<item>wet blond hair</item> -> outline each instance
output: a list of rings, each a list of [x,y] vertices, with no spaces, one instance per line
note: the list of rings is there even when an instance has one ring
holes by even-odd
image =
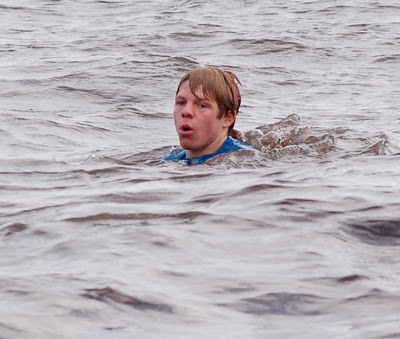
[[[182,84],[188,80],[191,92],[195,95],[196,91],[201,87],[202,93],[206,99],[216,101],[219,109],[219,113],[218,118],[220,119],[227,115],[230,111],[234,113],[235,117],[238,114],[241,103],[241,96],[239,88],[241,84],[237,76],[232,72],[212,67],[205,68],[197,68],[190,71],[182,77],[176,92],[177,95]],[[228,135],[241,140],[240,132],[233,129],[235,122],[234,120],[228,131]]]

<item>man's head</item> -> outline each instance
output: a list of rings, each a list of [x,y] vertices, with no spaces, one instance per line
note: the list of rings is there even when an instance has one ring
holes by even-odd
[[[186,149],[189,157],[195,157],[215,152],[220,147],[227,137],[232,131],[241,102],[241,97],[239,89],[240,81],[233,73],[215,68],[199,68],[191,71],[182,78],[177,88],[174,112],[175,125],[180,139],[181,146]]]
[[[233,112],[235,116],[238,114],[241,103],[241,96],[239,88],[240,82],[236,75],[229,71],[222,70],[217,68],[210,67],[208,68],[198,68],[189,72],[181,79],[176,92],[178,94],[180,88],[183,82],[188,80],[191,91],[194,93],[201,87],[203,94],[206,99],[216,101],[219,109],[219,114],[218,118],[221,118],[229,112]],[[231,131],[233,128],[233,124],[230,129]]]

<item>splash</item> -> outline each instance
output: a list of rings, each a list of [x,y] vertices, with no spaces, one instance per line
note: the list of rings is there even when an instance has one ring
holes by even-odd
[[[243,139],[246,143],[250,144],[255,148],[260,151],[268,157],[274,159],[278,159],[284,156],[291,155],[320,155],[334,149],[335,145],[335,138],[332,134],[327,132],[321,135],[319,135],[308,126],[302,126],[299,115],[292,114],[276,123],[267,125],[263,125],[249,131],[244,134]]]
[[[394,154],[398,148],[390,140],[386,134],[370,135],[345,128],[337,128],[327,129],[312,127],[302,124],[300,117],[296,114],[292,114],[274,124],[262,125],[246,132],[243,136],[243,141],[251,145],[269,159],[278,159],[288,156],[300,156],[315,157],[336,153],[337,155],[345,157],[351,155],[387,155]]]

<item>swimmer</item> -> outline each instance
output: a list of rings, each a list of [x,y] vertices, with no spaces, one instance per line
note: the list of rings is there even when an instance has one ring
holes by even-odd
[[[198,68],[191,71],[182,77],[177,89],[174,108],[174,118],[176,130],[182,147],[173,151],[163,159],[167,161],[184,161],[189,164],[202,164],[214,156],[244,149],[254,149],[253,147],[244,143],[240,139],[240,133],[233,129],[241,102],[241,97],[239,87],[241,81],[231,72],[209,67],[211,68]]]

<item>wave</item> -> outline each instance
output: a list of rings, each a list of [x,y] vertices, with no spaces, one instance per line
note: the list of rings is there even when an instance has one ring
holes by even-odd
[[[289,293],[283,292],[285,293],[270,293],[250,298],[243,299],[239,302],[230,306],[242,312],[258,315],[274,314],[277,315],[288,315],[309,316],[323,313],[323,309],[327,299],[313,295]],[[227,306],[229,305],[223,304],[220,306]]]
[[[109,303],[112,302],[129,306],[141,311],[155,311],[167,313],[173,313],[173,308],[166,304],[152,302],[133,297],[118,291],[109,287],[101,288],[85,289],[81,296],[87,298]]]
[[[389,155],[397,153],[400,148],[390,140],[389,136],[383,133],[368,136],[363,133],[345,128],[332,128],[334,129],[313,127],[302,124],[299,115],[292,114],[287,117],[274,124],[263,125],[244,133],[243,138],[244,141],[263,153],[267,158],[274,159],[290,156],[302,156],[315,157],[334,153],[343,157],[368,154],[373,155]]]
[[[364,243],[375,246],[400,246],[400,220],[394,219],[374,219],[372,220],[360,220],[349,222],[343,227],[344,232],[349,235],[358,240]]]
[[[168,218],[181,219],[186,220],[208,215],[208,213],[197,211],[189,211],[191,212],[173,213],[132,213],[128,214],[106,213],[102,213],[94,215],[79,217],[75,217],[64,219],[64,221],[77,222],[87,222],[103,220],[140,220],[159,219]]]

